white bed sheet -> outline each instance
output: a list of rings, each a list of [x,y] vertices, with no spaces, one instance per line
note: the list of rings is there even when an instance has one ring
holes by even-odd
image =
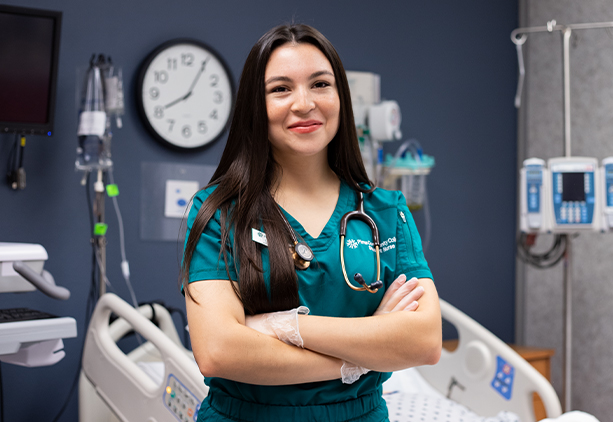
[[[425,380],[416,368],[411,368],[395,372],[390,379],[383,384],[383,396],[388,406],[390,422],[521,422],[518,416],[511,412],[500,412],[496,415],[487,417],[479,416],[464,406],[448,399]],[[600,422],[594,416],[578,411],[572,411],[564,414],[557,418],[549,418],[540,422]]]
[[[383,384],[383,396],[388,406],[390,422],[487,422],[521,422],[518,416],[510,412],[501,412],[492,417],[481,417],[460,404],[448,399],[428,383],[414,367],[401,371],[395,372],[390,379]]]

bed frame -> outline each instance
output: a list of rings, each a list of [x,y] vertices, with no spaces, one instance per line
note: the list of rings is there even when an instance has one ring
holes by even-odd
[[[149,320],[154,315],[150,306],[143,306],[137,310],[115,295],[107,292],[98,302],[88,329],[83,356],[83,365],[79,390],[79,422],[160,422],[193,421],[196,408],[178,415],[183,404],[189,405],[190,400],[200,403],[209,392],[190,352],[182,346],[171,317],[163,306],[155,305],[155,318],[159,328]],[[507,345],[478,323],[445,301],[440,300],[442,317],[455,326],[459,334],[458,348],[452,352],[443,349],[439,364],[417,368],[421,375],[438,391],[482,416],[494,416],[503,409],[514,412],[525,422],[535,422],[532,393],[537,392],[542,400],[549,418],[557,417],[562,414],[559,400],[551,384],[535,369]],[[132,330],[137,332],[147,341],[126,355],[115,343]],[[138,362],[164,362],[164,374],[160,384],[155,383]],[[120,318],[109,324],[111,313],[115,314]]]
[[[159,305],[154,305],[156,325],[150,321],[153,315],[152,307],[148,305],[136,309],[114,294],[108,293],[100,298],[92,316],[86,337],[82,361],[82,369],[79,390],[79,422],[192,422],[201,402],[206,396],[208,391],[191,352],[182,346],[173,321],[167,310]],[[131,331],[139,333],[146,341],[126,355],[115,343]],[[164,374],[158,385],[145,370],[146,366],[139,366],[141,362],[154,363],[164,362]],[[110,323],[111,312],[120,318]]]

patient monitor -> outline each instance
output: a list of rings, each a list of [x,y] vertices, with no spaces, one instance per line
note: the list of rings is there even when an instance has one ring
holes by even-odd
[[[536,158],[525,159],[521,173],[520,198],[521,214],[520,223],[522,233],[573,233],[583,231],[606,231],[613,222],[613,187],[610,196],[605,191],[608,187],[607,180],[613,186],[613,160],[604,159],[603,168],[599,168],[598,159],[587,157],[558,157],[549,159],[546,166],[544,160]],[[608,178],[602,176],[606,171],[607,165],[611,169]],[[609,196],[611,201],[609,206]]]

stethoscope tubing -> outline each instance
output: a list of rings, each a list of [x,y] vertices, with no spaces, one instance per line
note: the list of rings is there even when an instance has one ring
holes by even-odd
[[[342,218],[340,224],[340,257],[342,270],[345,281],[350,288],[356,291],[367,291],[371,293],[376,293],[379,289],[371,286],[378,282],[380,285],[380,249],[379,234],[377,226],[373,219],[364,212],[363,197],[363,193],[359,192],[358,205],[357,210],[346,213]],[[362,281],[358,281],[363,287],[358,287],[352,284],[348,277],[345,265],[344,254],[344,247],[347,224],[350,219],[358,219],[366,223],[371,229],[376,256],[377,264],[377,274],[375,283],[368,285]],[[354,277],[358,282],[357,273]]]

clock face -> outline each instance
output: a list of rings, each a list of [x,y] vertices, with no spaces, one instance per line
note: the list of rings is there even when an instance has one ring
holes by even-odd
[[[156,139],[175,147],[189,149],[201,147],[218,138],[225,130],[232,110],[233,98],[232,78],[221,58],[209,47],[197,41],[191,40],[175,40],[161,45],[144,61],[137,85],[137,104],[146,126]]]

